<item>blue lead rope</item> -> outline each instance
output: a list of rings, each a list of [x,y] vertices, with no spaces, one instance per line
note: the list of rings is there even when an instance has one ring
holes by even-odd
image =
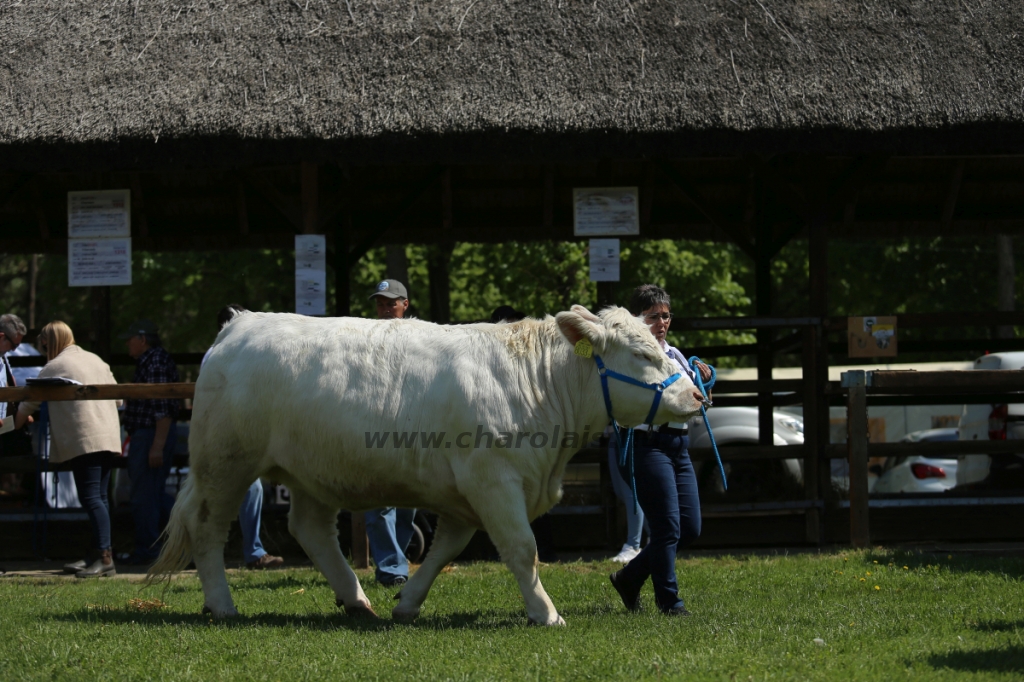
[[[696,356],[689,358],[689,364],[695,375],[695,383],[707,402],[708,393],[713,387],[716,381],[716,369],[712,366],[708,366],[711,372],[711,377],[705,385],[696,364],[701,360]],[[709,436],[718,466],[723,484],[723,489],[727,491],[727,482],[723,464],[711,429],[706,410],[706,406],[702,403],[701,408],[701,412],[706,429]]]

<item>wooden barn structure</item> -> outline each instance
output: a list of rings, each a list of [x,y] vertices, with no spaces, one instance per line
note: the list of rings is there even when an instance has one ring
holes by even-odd
[[[829,239],[1024,233],[1024,14],[1009,0],[946,2],[899,0],[840,3],[716,0],[693,4],[653,0],[498,2],[466,0],[180,2],[176,0],[4,4],[0,9],[0,246],[5,253],[66,253],[67,191],[131,188],[133,247],[137,251],[291,248],[296,233],[326,233],[338,294],[336,314],[348,313],[350,269],[367,250],[379,244],[573,240],[571,190],[583,186],[639,186],[641,237],[733,240],[757,265],[756,319],[689,320],[691,327],[758,329],[757,355],[760,380],[752,388],[766,426],[781,386],[771,383],[771,366],[785,339],[803,355],[804,379],[791,390],[805,403],[807,499],[818,500],[828,466],[828,334],[840,328],[829,318],[827,248]],[[804,316],[773,318],[769,267],[791,239],[808,240],[810,282]],[[955,317],[985,325],[1024,323],[1019,313]],[[807,540],[817,540],[820,521],[814,508],[807,515]],[[900,326],[942,324],[933,316],[906,316]]]

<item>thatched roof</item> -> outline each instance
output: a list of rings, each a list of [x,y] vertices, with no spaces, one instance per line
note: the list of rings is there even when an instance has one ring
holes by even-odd
[[[387,152],[398,156],[572,153],[590,155],[741,151],[768,146],[836,151],[874,145],[928,152],[1024,150],[1024,16],[1019,0],[707,0],[703,2],[622,0],[239,0],[228,2],[169,0],[69,0],[52,3],[0,1],[0,151],[30,163],[44,146],[62,154],[119,149],[140,155],[172,148],[256,154],[295,147],[361,156]]]

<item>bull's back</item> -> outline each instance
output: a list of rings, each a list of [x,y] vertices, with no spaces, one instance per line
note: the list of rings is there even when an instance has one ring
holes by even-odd
[[[256,462],[261,474],[272,467],[336,493],[338,502],[354,508],[365,504],[425,504],[430,501],[412,499],[426,492],[451,494],[451,459],[458,452],[418,447],[367,447],[367,438],[387,433],[415,434],[473,429],[479,423],[497,420],[504,407],[480,397],[495,380],[495,367],[481,367],[473,359],[472,346],[487,342],[472,332],[415,321],[376,322],[351,318],[316,319],[295,315],[248,314],[236,319],[222,332],[197,382],[192,450],[201,469],[203,458],[221,456],[209,450],[230,450]],[[427,492],[420,481],[431,482]]]

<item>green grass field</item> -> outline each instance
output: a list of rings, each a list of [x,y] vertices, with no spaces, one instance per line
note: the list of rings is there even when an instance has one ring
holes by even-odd
[[[564,628],[528,628],[520,596],[510,573],[498,563],[463,564],[439,577],[416,625],[398,625],[386,617],[374,623],[349,619],[335,607],[333,595],[320,574],[308,568],[254,574],[234,572],[229,579],[241,617],[220,623],[198,614],[203,601],[196,578],[179,578],[165,591],[114,578],[97,581],[1,579],[0,679],[240,679],[247,680],[340,679],[535,679],[854,680],[953,679],[1018,680],[1024,678],[1024,560],[875,551],[831,554],[702,558],[679,561],[680,584],[692,617],[669,619],[655,611],[649,585],[645,590],[643,614],[627,614],[607,580],[611,562],[575,563],[542,566],[542,580],[568,625]],[[379,613],[388,615],[393,591],[378,587],[364,571],[363,586]],[[162,600],[166,605],[147,610],[147,600]]]

